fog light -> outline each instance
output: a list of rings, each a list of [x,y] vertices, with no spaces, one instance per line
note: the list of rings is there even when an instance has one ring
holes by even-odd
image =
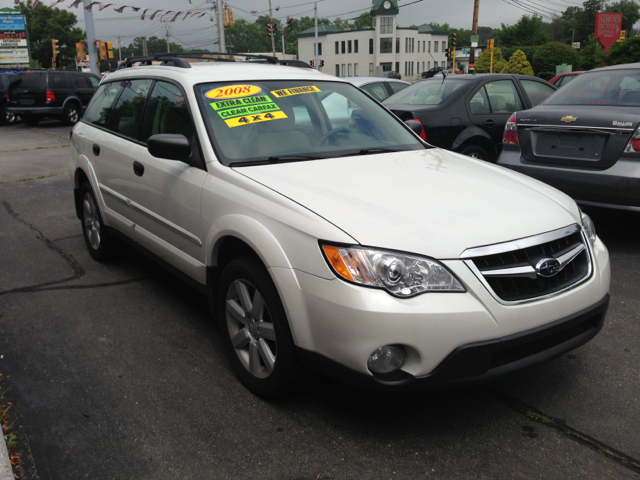
[[[397,371],[401,366],[404,360],[404,354],[402,349],[396,346],[388,345],[377,348],[371,355],[368,360],[368,367],[371,372],[381,374],[387,374]]]

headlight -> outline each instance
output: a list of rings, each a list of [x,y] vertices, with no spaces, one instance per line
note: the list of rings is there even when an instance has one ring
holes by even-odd
[[[596,239],[597,238],[595,226],[593,222],[590,217],[586,214],[580,210],[583,229],[592,246],[595,245]]]
[[[405,298],[431,291],[448,292],[465,292],[464,288],[460,283],[446,267],[434,260],[416,256],[378,250],[373,250],[360,247],[346,247],[321,244],[324,255],[336,274],[348,281],[358,284],[383,289],[395,296]]]

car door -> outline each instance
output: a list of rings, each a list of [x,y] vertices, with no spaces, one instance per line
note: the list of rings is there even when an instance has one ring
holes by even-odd
[[[207,175],[189,107],[182,88],[176,84],[158,80],[149,96],[141,142],[134,144],[131,152],[127,170],[127,180],[131,187],[130,195],[133,218],[136,228],[136,240],[157,255],[199,280],[204,279],[204,246],[205,233],[201,229],[200,213],[201,191]],[[182,134],[190,140],[192,147],[191,157],[181,161],[169,160],[153,157],[145,146],[148,137],[158,134]]]
[[[477,126],[482,129],[489,135],[496,146],[501,144],[504,128],[508,120],[512,113],[523,109],[522,102],[513,80],[509,79],[499,79],[501,80],[486,81],[474,92],[468,98],[468,110],[471,121]]]
[[[532,108],[543,102],[547,98],[557,90],[544,82],[533,79],[525,79],[519,78],[519,82],[525,94],[525,100],[526,108]]]

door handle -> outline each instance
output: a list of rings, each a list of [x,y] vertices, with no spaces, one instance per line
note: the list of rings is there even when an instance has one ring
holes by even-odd
[[[495,126],[495,122],[492,120],[488,120],[484,122],[484,125],[490,127],[491,127]]]
[[[134,161],[133,163],[133,167],[134,173],[138,176],[142,176],[144,173],[144,165],[138,162],[139,161]]]
[[[96,144],[93,144],[93,153],[97,156],[99,156],[100,152],[100,146]]]

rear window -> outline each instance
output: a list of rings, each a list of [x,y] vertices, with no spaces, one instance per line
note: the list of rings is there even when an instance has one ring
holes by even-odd
[[[446,98],[465,84],[467,80],[445,79],[446,80],[438,79],[436,80],[428,80],[416,83],[387,98],[383,103],[388,104],[402,104],[425,105],[439,105]]]
[[[45,90],[45,72],[27,72],[19,74],[14,84],[12,79],[12,85],[18,86],[22,88],[36,90]]]
[[[598,105],[621,106],[640,106],[640,70],[632,69],[622,70],[605,70],[587,73],[580,75],[556,92],[544,103],[548,105]]]

